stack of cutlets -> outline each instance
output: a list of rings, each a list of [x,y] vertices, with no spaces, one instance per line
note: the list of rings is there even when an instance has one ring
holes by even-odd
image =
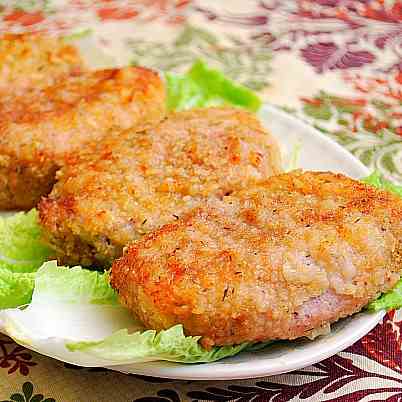
[[[396,197],[340,175],[330,173],[294,172],[282,174],[280,154],[274,138],[264,130],[256,116],[240,109],[225,107],[198,109],[167,114],[164,83],[158,74],[144,68],[130,67],[92,72],[86,70],[77,51],[60,40],[27,36],[5,36],[0,43],[0,209],[27,209],[37,206],[45,240],[51,245],[60,263],[109,268],[112,263],[111,284],[119,293],[121,301],[149,328],[160,330],[182,323],[186,334],[201,336],[204,347],[316,335],[340,318],[358,311],[371,300],[393,287],[400,277],[402,268],[402,201]]]
[[[151,129],[136,133],[131,130],[122,133],[119,138],[111,137],[90,147],[73,162],[59,171],[58,180],[49,196],[39,204],[40,218],[48,241],[58,253],[58,257],[64,264],[107,265],[120,256],[124,247],[131,242],[165,224],[175,222],[196,206],[204,205],[209,198],[221,198],[238,189],[269,177],[280,172],[279,151],[275,142],[262,128],[256,117],[245,111],[229,108],[209,108],[173,113],[165,120]]]
[[[34,35],[7,35],[0,39],[0,209],[29,209],[35,207],[42,196],[47,195],[54,184],[57,170],[62,166],[69,163],[91,141],[99,142],[108,137],[118,136],[122,130],[131,129],[133,132],[143,130],[156,124],[165,117],[165,99],[164,86],[158,74],[147,69],[132,67],[98,71],[87,71],[77,50],[60,39],[50,38]]]

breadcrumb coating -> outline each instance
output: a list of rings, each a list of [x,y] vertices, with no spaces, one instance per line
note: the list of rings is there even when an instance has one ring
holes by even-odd
[[[400,277],[402,266],[402,199],[339,174],[297,171],[271,178],[265,182],[234,193],[221,201],[212,200],[205,206],[191,212],[175,223],[166,225],[129,246],[122,257],[113,264],[110,284],[118,291],[120,299],[149,328],[159,330],[168,328],[176,324],[183,324],[186,335],[202,335],[202,344],[207,347],[245,342],[296,338],[310,335],[341,318],[359,311],[369,302],[393,287]]]
[[[55,181],[55,173],[59,167],[71,160],[88,142],[101,141],[106,137],[119,136],[121,130],[143,130],[158,123],[165,117],[165,90],[161,78],[153,71],[137,67],[120,68],[83,73],[77,76],[72,76],[53,85],[42,89],[36,88],[26,89],[22,95],[9,92],[0,96],[0,209],[28,209],[36,206],[42,196],[49,193]]]
[[[6,92],[10,90],[22,94],[26,88],[32,87],[39,88],[43,88],[50,86],[63,79],[71,75],[76,75],[85,70],[85,65],[77,49],[73,46],[66,43],[60,38],[26,33],[28,34],[4,34],[0,36],[0,92]]]
[[[62,263],[89,265],[102,265],[121,255],[124,246],[143,235],[177,219],[196,206],[205,203],[208,197],[219,197],[280,172],[280,159],[277,144],[271,136],[264,131],[256,117],[248,112],[233,108],[211,108],[174,113],[156,127],[141,133],[127,132],[119,138],[97,144],[94,149],[82,155],[59,172],[58,181],[48,198],[39,204],[40,218],[47,239],[58,252],[58,256]]]

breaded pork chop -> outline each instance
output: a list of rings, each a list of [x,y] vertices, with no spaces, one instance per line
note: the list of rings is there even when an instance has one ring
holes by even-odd
[[[167,225],[137,241],[127,249],[123,257],[114,263],[111,272],[111,284],[119,293],[121,302],[134,312],[149,329],[165,329],[180,323],[188,335],[201,335],[204,346],[236,344],[246,341],[261,341],[275,339],[292,339],[311,334],[332,322],[356,312],[381,293],[392,288],[400,277],[402,266],[402,199],[343,176],[330,173],[295,172],[277,176],[263,183],[232,194],[220,202],[214,202],[203,208],[197,209],[175,223]]]
[[[0,36],[0,93],[4,91],[9,91],[23,93],[27,87],[45,88],[68,76],[77,74],[81,72],[85,69],[84,64],[76,48],[66,43],[62,39],[35,34],[5,34]]]
[[[272,137],[264,131],[256,117],[247,112],[232,108],[209,108],[175,113],[155,128],[134,135],[130,132],[118,139],[102,143],[89,153],[59,172],[58,181],[48,198],[39,204],[40,220],[47,238],[51,245],[57,249],[60,261],[71,264],[78,263],[85,265],[104,264],[121,255],[123,247],[132,241],[161,226],[179,219],[183,214],[209,197],[220,197],[242,187],[265,178],[280,171],[280,158],[277,146]]]
[[[62,165],[68,162],[87,142],[100,141],[106,136],[119,136],[120,131],[130,128],[134,131],[143,130],[158,123],[165,117],[165,95],[163,82],[155,72],[142,68],[128,67],[121,69],[115,69],[84,73],[75,77],[71,77],[45,89],[25,91],[23,95],[17,97],[12,93],[0,97],[0,209],[28,209],[33,207],[39,202],[40,197],[49,193],[55,180],[55,172]]]

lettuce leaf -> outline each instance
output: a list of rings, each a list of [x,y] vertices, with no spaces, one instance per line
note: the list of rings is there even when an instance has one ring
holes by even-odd
[[[0,268],[0,309],[3,309],[21,306],[30,303],[35,283],[35,273],[14,273],[7,269]]]
[[[41,231],[37,221],[37,211],[33,210],[27,213],[18,213],[10,217],[0,218],[0,309],[15,307],[27,304],[31,301],[32,292],[34,288],[35,272],[51,254],[51,250],[41,241]]]
[[[397,185],[389,181],[382,177],[380,173],[378,171],[374,171],[372,174],[362,180],[364,182],[377,188],[383,189],[395,194],[396,195],[402,198],[402,186]]]
[[[387,310],[387,311],[402,308],[402,280],[401,278],[393,289],[382,295],[376,300],[371,302],[367,305],[367,310],[374,312],[382,310]]]
[[[198,342],[200,337],[185,336],[182,325],[177,325],[158,333],[153,330],[149,330],[142,332],[128,333],[127,329],[123,329],[117,332],[103,340],[98,342],[81,342],[69,343],[65,346],[71,351],[84,351],[93,356],[111,360],[112,362],[127,363],[135,363],[156,360],[162,360],[175,362],[190,363],[212,362],[227,357],[235,355],[248,347],[250,343],[244,343],[240,345],[231,346],[215,347],[210,350],[203,349]]]
[[[44,244],[41,240],[41,230],[37,221],[38,214],[36,210],[32,210],[27,213],[18,213],[10,217],[0,218],[0,268],[8,269],[14,272],[35,272],[51,254],[51,249]]]
[[[196,107],[204,107],[228,104],[244,108],[254,112],[258,110],[261,105],[261,101],[255,93],[243,86],[235,83],[226,77],[219,71],[208,68],[202,61],[196,61],[187,73],[183,75],[178,75],[167,72],[165,76],[168,90],[168,110],[181,110],[190,109]]]
[[[380,296],[377,300],[370,302],[367,306],[367,310],[370,311],[391,310],[398,309],[402,307],[402,280],[401,278],[394,288]],[[373,187],[381,188],[393,193],[398,196],[402,198],[402,186],[397,185],[383,178],[380,173],[375,171],[369,176],[362,180],[366,183],[375,186]]]
[[[203,349],[199,343],[199,337],[185,336],[181,324],[160,332],[146,330],[131,314],[127,309],[118,302],[116,294],[109,284],[107,272],[103,274],[78,267],[69,268],[57,266],[53,261],[44,264],[36,273],[34,290],[31,303],[24,309],[13,308],[0,311],[0,320],[3,324],[3,331],[20,343],[43,354],[65,361],[86,366],[110,366],[118,364],[126,364],[157,360],[163,360],[187,363],[210,362],[234,355],[248,347],[248,342],[235,346],[216,347],[210,350]]]
[[[107,272],[101,273],[84,269],[78,266],[70,268],[58,266],[56,261],[51,261],[44,264],[37,272],[35,278],[35,288],[32,300],[32,304],[37,302],[37,298],[42,302],[52,302],[78,304],[104,304],[119,305],[117,295],[109,284]]]

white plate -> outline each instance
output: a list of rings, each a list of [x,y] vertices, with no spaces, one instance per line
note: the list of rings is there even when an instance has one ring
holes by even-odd
[[[244,352],[237,356],[213,363],[192,365],[187,365],[164,362],[154,362],[112,367],[113,370],[129,373],[177,379],[198,380],[228,380],[260,377],[279,374],[299,369],[318,362],[339,352],[351,345],[366,334],[377,325],[385,313],[381,312],[374,314],[364,312],[342,320],[332,326],[331,334],[319,338],[313,341],[303,340],[288,342],[279,342],[258,352]],[[315,129],[292,116],[272,106],[266,105],[260,110],[260,117],[266,128],[278,139],[284,155],[290,155],[296,144],[302,145],[297,166],[307,170],[329,171],[342,173],[356,179],[366,176],[370,173],[363,164],[342,147]]]
[[[259,377],[278,374],[302,368],[327,358],[348,347],[371,330],[383,318],[384,312],[373,314],[364,312],[342,320],[333,326],[330,334],[319,338],[313,341],[302,340],[290,342],[279,342],[258,352],[245,352],[237,356],[213,363],[189,365],[164,362],[155,362],[127,365],[116,365],[109,369],[129,373],[177,379],[208,380],[223,380]],[[260,113],[260,117],[264,124],[279,141],[285,155],[289,155],[296,144],[301,144],[301,151],[298,166],[304,169],[339,172],[354,178],[359,178],[369,174],[368,170],[358,160],[336,143],[314,129],[288,114],[265,104]],[[46,354],[46,344],[43,350],[36,348],[37,352]]]

